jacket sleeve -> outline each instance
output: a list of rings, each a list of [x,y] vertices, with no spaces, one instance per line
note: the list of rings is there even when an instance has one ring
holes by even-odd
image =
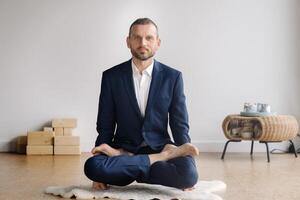
[[[115,113],[114,102],[112,94],[111,86],[109,82],[109,77],[105,71],[102,76],[101,89],[100,93],[98,109],[97,124],[97,128],[98,136],[95,143],[95,146],[99,146],[100,144],[105,143],[111,145],[114,136],[115,126],[116,128]]]
[[[174,86],[173,95],[169,111],[169,120],[170,126],[175,144],[177,145],[181,145],[185,143],[191,142],[191,140],[189,134],[189,129],[188,114],[185,99],[183,82],[182,75],[180,72],[178,75]]]

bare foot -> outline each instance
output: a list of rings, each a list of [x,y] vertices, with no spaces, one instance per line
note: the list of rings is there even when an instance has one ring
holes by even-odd
[[[199,155],[199,151],[197,147],[190,143],[186,143],[178,147],[174,145],[170,144],[165,145],[164,149],[163,149],[162,153],[166,153],[167,157],[168,160],[174,158],[182,156],[186,156],[190,155],[191,156],[195,156]]]
[[[133,154],[126,151],[122,149],[117,149],[113,148],[108,145],[104,143],[105,144],[102,144],[98,146],[93,148],[91,152],[95,155],[102,153],[108,156],[111,156],[126,155],[124,154],[129,155],[133,155]]]
[[[199,151],[198,148],[190,143],[186,143],[178,147],[174,145],[170,144],[165,145],[165,146],[161,153],[155,154],[149,154],[150,164],[152,164],[158,161],[164,161],[172,159],[177,157],[186,156],[191,155],[189,156],[194,156],[199,155]]]
[[[92,187],[93,189],[98,190],[105,190],[109,189],[109,186],[107,184],[98,182],[93,182]]]
[[[172,144],[166,144],[163,149],[162,152],[164,151],[173,150],[177,148],[178,147]]]

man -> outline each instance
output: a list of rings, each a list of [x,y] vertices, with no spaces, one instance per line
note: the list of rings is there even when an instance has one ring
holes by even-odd
[[[134,181],[152,184],[158,184],[186,190],[192,189],[198,178],[197,170],[193,156],[199,155],[198,149],[190,143],[188,117],[185,101],[182,76],[180,72],[154,60],[153,56],[160,46],[160,41],[156,24],[148,18],[139,18],[130,27],[127,39],[127,46],[131,51],[132,59],[109,69],[103,72],[97,122],[97,130],[99,134],[92,152],[95,155],[86,161],[84,170],[87,177],[92,180],[94,189],[108,189],[108,185],[117,185],[122,186],[130,184]],[[174,142],[171,141],[167,128],[169,122]]]

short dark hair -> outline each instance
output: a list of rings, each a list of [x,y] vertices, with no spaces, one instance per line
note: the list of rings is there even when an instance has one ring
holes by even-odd
[[[157,33],[158,36],[158,29],[157,25],[150,19],[148,18],[139,18],[135,20],[131,25],[129,29],[129,36],[130,38],[131,31],[133,26],[138,25],[146,25],[151,24],[155,26]]]

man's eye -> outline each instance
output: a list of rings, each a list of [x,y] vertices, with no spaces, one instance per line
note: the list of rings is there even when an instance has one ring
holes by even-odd
[[[150,41],[154,39],[153,38],[152,36],[148,36],[147,35],[146,40]]]

